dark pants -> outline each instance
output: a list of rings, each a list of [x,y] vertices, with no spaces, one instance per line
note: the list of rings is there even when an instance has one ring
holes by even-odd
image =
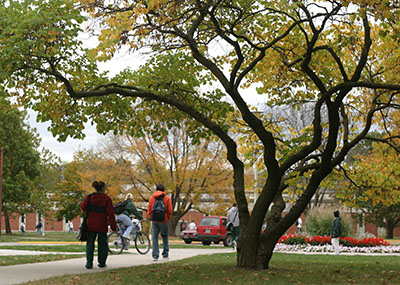
[[[239,238],[240,234],[240,228],[239,226],[237,227],[233,227],[231,234],[232,234],[232,243],[232,247],[234,247],[234,243],[233,242],[237,242]]]
[[[86,264],[86,268],[92,268],[93,266],[94,251],[96,238],[98,235],[98,263],[100,267],[104,267],[106,265],[106,261],[108,256],[107,233],[90,232],[89,230],[88,235],[88,239],[86,245],[86,257],[87,261]]]

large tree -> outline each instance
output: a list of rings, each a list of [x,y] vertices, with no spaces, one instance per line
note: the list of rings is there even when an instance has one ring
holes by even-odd
[[[39,120],[52,120],[51,130],[62,140],[68,136],[82,137],[83,124],[90,119],[97,123],[97,130],[102,133],[112,130],[117,133],[125,130],[135,135],[143,135],[143,127],[157,135],[168,131],[160,131],[159,122],[168,122],[168,127],[178,126],[184,118],[191,127],[189,134],[195,138],[204,137],[211,131],[226,145],[228,160],[233,168],[235,197],[239,206],[241,229],[237,261],[238,266],[250,268],[267,268],[278,239],[295,221],[305,209],[320,184],[345,157],[350,150],[366,137],[374,123],[386,120],[387,111],[398,107],[399,34],[398,29],[400,11],[396,1],[359,0],[349,1],[262,1],[244,0],[176,1],[160,0],[104,1],[84,0],[72,2],[59,0],[45,1],[26,0],[22,1],[9,1],[0,8],[0,58],[1,78],[20,102],[40,111]],[[239,154],[237,137],[231,133],[233,112],[238,112],[244,122],[247,132],[257,139],[253,146],[261,146],[261,157],[267,176],[254,207],[250,213],[245,193],[243,156]],[[270,105],[291,105],[295,108],[308,101],[313,104],[312,123],[296,136],[287,137],[285,130],[277,133],[279,122],[269,120],[250,108],[246,102],[251,92],[246,88],[258,82],[258,91]],[[136,71],[125,70],[113,78],[99,72],[95,61],[111,59],[122,48],[143,51],[153,55],[147,63]],[[306,182],[303,192],[284,216],[285,204],[281,195],[293,178],[303,176]],[[97,35],[98,47],[90,51],[83,50],[80,31],[84,17],[79,14],[83,11],[90,18],[89,29]],[[398,130],[386,124],[386,140],[398,135]],[[267,211],[271,211],[267,230],[260,236],[260,230]]]
[[[11,105],[5,98],[6,93],[0,92],[0,145],[3,149],[4,156],[3,165],[2,211],[4,215],[6,233],[11,233],[11,229],[9,219],[12,214],[18,213],[22,215],[33,210],[32,207],[37,201],[34,196],[39,186],[36,179],[40,174],[40,154],[37,149],[39,145],[40,141],[37,135],[24,121],[26,117],[26,113],[19,110],[15,105]]]
[[[226,164],[226,154],[222,144],[213,140],[206,140],[202,139],[198,142],[194,142],[186,133],[186,128],[183,123],[180,128],[173,128],[169,133],[159,141],[154,140],[150,133],[145,133],[141,139],[129,136],[111,137],[105,145],[105,152],[109,156],[129,162],[127,174],[131,180],[129,192],[134,194],[134,202],[145,202],[145,210],[149,198],[155,190],[154,186],[160,182],[165,185],[167,193],[171,196],[172,204],[174,210],[170,222],[170,232],[174,233],[179,221],[185,213],[192,209],[196,209],[208,214],[224,215],[234,199],[231,190],[232,180],[232,172],[230,166]],[[161,128],[166,129],[165,125],[160,125]]]

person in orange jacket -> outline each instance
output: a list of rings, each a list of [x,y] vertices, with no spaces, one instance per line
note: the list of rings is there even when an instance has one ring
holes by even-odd
[[[158,237],[160,233],[161,235],[163,244],[163,248],[162,255],[164,259],[169,259],[169,251],[168,236],[169,224],[168,222],[172,215],[172,203],[170,197],[164,193],[165,189],[163,184],[156,184],[156,190],[153,194],[149,199],[147,216],[151,219],[152,223],[152,253],[153,261],[157,261],[159,257],[159,248]]]

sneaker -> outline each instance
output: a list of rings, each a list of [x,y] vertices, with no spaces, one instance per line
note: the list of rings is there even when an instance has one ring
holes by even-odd
[[[127,240],[130,240],[131,239],[130,236],[123,235],[122,237]]]
[[[99,269],[100,268],[104,268],[108,266],[105,264],[104,265],[98,264]]]
[[[94,267],[90,265],[85,265],[86,269],[92,269]]]
[[[164,261],[165,260],[168,260],[170,258],[167,256],[163,256]]]
[[[154,262],[158,261],[158,258],[153,258],[153,260]]]

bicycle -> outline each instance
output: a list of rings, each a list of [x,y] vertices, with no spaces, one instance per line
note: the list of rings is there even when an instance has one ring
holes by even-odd
[[[123,250],[128,250],[130,245],[130,241],[122,236],[123,235],[125,228],[122,222],[117,222],[117,232],[112,232],[107,235],[108,243],[108,251],[112,254],[119,254],[123,252]],[[141,222],[137,219],[132,219],[132,223],[135,225],[130,235],[132,241],[134,241],[135,247],[139,254],[143,255],[148,253],[150,249],[150,241],[149,237],[146,233],[142,232],[142,227]]]

